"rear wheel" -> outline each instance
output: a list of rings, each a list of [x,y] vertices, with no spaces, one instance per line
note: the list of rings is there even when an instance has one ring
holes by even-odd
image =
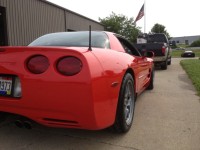
[[[164,61],[162,65],[161,63],[161,68],[162,70],[166,70],[167,68],[167,59],[165,62]]]
[[[113,126],[112,127],[116,132],[123,133],[127,132],[131,127],[133,119],[135,106],[135,97],[134,86],[134,82],[133,78],[131,74],[127,73],[124,77],[121,87],[119,95],[118,105],[117,110],[115,122]]]
[[[154,68],[151,73],[150,82],[148,88],[147,86],[147,90],[152,90],[154,87],[154,72],[155,74]]]
[[[167,63],[169,65],[171,65],[171,57],[170,57]]]

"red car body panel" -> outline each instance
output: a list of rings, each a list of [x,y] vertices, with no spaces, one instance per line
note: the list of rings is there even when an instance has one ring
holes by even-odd
[[[28,118],[38,123],[48,126],[53,127],[76,128],[94,130],[102,129],[110,126],[114,123],[116,112],[120,87],[124,76],[127,71],[131,72],[134,77],[136,93],[139,94],[148,86],[153,64],[152,59],[130,55],[126,53],[117,38],[111,33],[107,33],[110,41],[110,45],[111,49],[92,48],[92,52],[86,47],[6,47],[0,47],[0,75],[13,75],[18,76],[21,82],[22,93],[22,97],[18,98],[0,96],[0,111],[20,115]],[[80,59],[83,65],[82,69],[78,74],[71,76],[64,76],[57,71],[56,64],[59,59],[64,56],[74,56]],[[27,68],[27,60],[34,55],[42,55],[47,57],[50,63],[48,68],[43,74],[32,74]]]

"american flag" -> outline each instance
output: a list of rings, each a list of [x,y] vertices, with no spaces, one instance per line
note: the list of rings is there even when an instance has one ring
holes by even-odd
[[[136,20],[135,18],[134,24],[144,16],[144,4],[143,4],[138,14]]]

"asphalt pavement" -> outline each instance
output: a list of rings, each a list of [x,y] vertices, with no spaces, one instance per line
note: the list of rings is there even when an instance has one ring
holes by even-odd
[[[115,134],[107,130],[95,131],[68,129],[59,129],[37,126],[30,130],[16,127],[12,122],[12,118],[3,123],[0,124],[0,150],[200,150],[200,97],[197,96],[194,88],[191,82],[179,63],[182,58],[172,58],[172,65],[168,66],[167,70],[156,69],[155,76],[155,88],[151,91],[145,91],[137,98],[136,107],[133,125],[130,131],[125,134]]]

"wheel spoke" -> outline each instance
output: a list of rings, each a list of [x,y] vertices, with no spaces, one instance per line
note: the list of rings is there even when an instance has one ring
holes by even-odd
[[[125,117],[128,118],[129,112],[129,110],[127,108],[125,111]]]
[[[124,113],[125,119],[127,124],[130,124],[132,120],[134,105],[133,100],[134,102],[133,91],[134,93],[132,86],[133,86],[130,81],[129,81],[126,86],[125,90],[124,99]]]

